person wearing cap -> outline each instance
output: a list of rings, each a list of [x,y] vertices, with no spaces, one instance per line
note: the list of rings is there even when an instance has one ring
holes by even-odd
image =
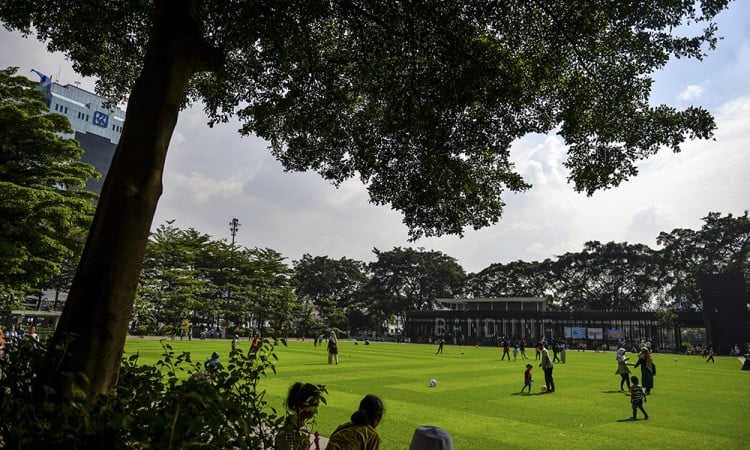
[[[409,450],[453,450],[453,444],[451,436],[448,432],[441,428],[433,426],[421,426],[416,428],[410,444]]]

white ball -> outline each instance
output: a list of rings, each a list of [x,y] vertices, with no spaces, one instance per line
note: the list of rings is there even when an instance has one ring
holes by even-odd
[[[545,392],[547,391],[547,387],[546,386],[542,386],[541,388],[541,392]]]
[[[435,379],[431,379],[429,382],[429,386],[432,387],[436,387],[437,385],[437,380]]]

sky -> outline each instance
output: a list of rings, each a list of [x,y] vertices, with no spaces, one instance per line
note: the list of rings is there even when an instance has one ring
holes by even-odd
[[[423,238],[411,243],[400,213],[387,206],[370,205],[365,187],[353,179],[336,188],[314,173],[287,173],[267,150],[267,143],[256,137],[241,138],[237,122],[208,127],[206,117],[198,106],[182,112],[171,142],[164,175],[164,190],[154,218],[152,230],[171,219],[178,228],[193,228],[216,239],[231,239],[229,224],[234,217],[241,223],[234,242],[242,246],[274,249],[291,264],[306,254],[372,262],[374,248],[385,251],[401,246],[441,252],[454,258],[469,273],[478,272],[494,263],[517,261],[539,261],[582,249],[586,241],[641,243],[657,249],[656,238],[660,232],[681,228],[699,229],[709,211],[741,216],[750,204],[750,2],[739,0],[717,18],[721,40],[704,61],[676,60],[654,75],[651,104],[667,104],[681,109],[691,105],[702,105],[714,115],[718,126],[714,140],[688,141],[677,155],[666,149],[638,165],[641,174],[615,188],[597,192],[591,197],[575,192],[562,165],[567,148],[556,135],[529,136],[514,143],[510,156],[518,171],[533,187],[522,194],[504,193],[505,209],[499,223],[481,230],[466,229],[464,237]],[[43,43],[0,29],[0,68],[17,65],[20,73],[37,80],[31,68],[47,74],[60,84],[76,84],[93,92],[93,80],[79,77],[62,54],[48,52]]]

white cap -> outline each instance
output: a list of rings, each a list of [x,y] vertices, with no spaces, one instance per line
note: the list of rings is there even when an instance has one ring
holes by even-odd
[[[420,426],[415,430],[409,449],[412,450],[453,450],[452,438],[448,432],[438,427],[430,426]]]

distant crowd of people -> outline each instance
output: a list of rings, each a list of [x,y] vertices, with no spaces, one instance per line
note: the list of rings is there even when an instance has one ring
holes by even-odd
[[[29,339],[39,342],[40,339],[36,327],[32,325],[27,330],[22,323],[17,326],[13,325],[4,330],[0,325],[0,356],[4,355],[5,351],[11,350],[18,340]]]

